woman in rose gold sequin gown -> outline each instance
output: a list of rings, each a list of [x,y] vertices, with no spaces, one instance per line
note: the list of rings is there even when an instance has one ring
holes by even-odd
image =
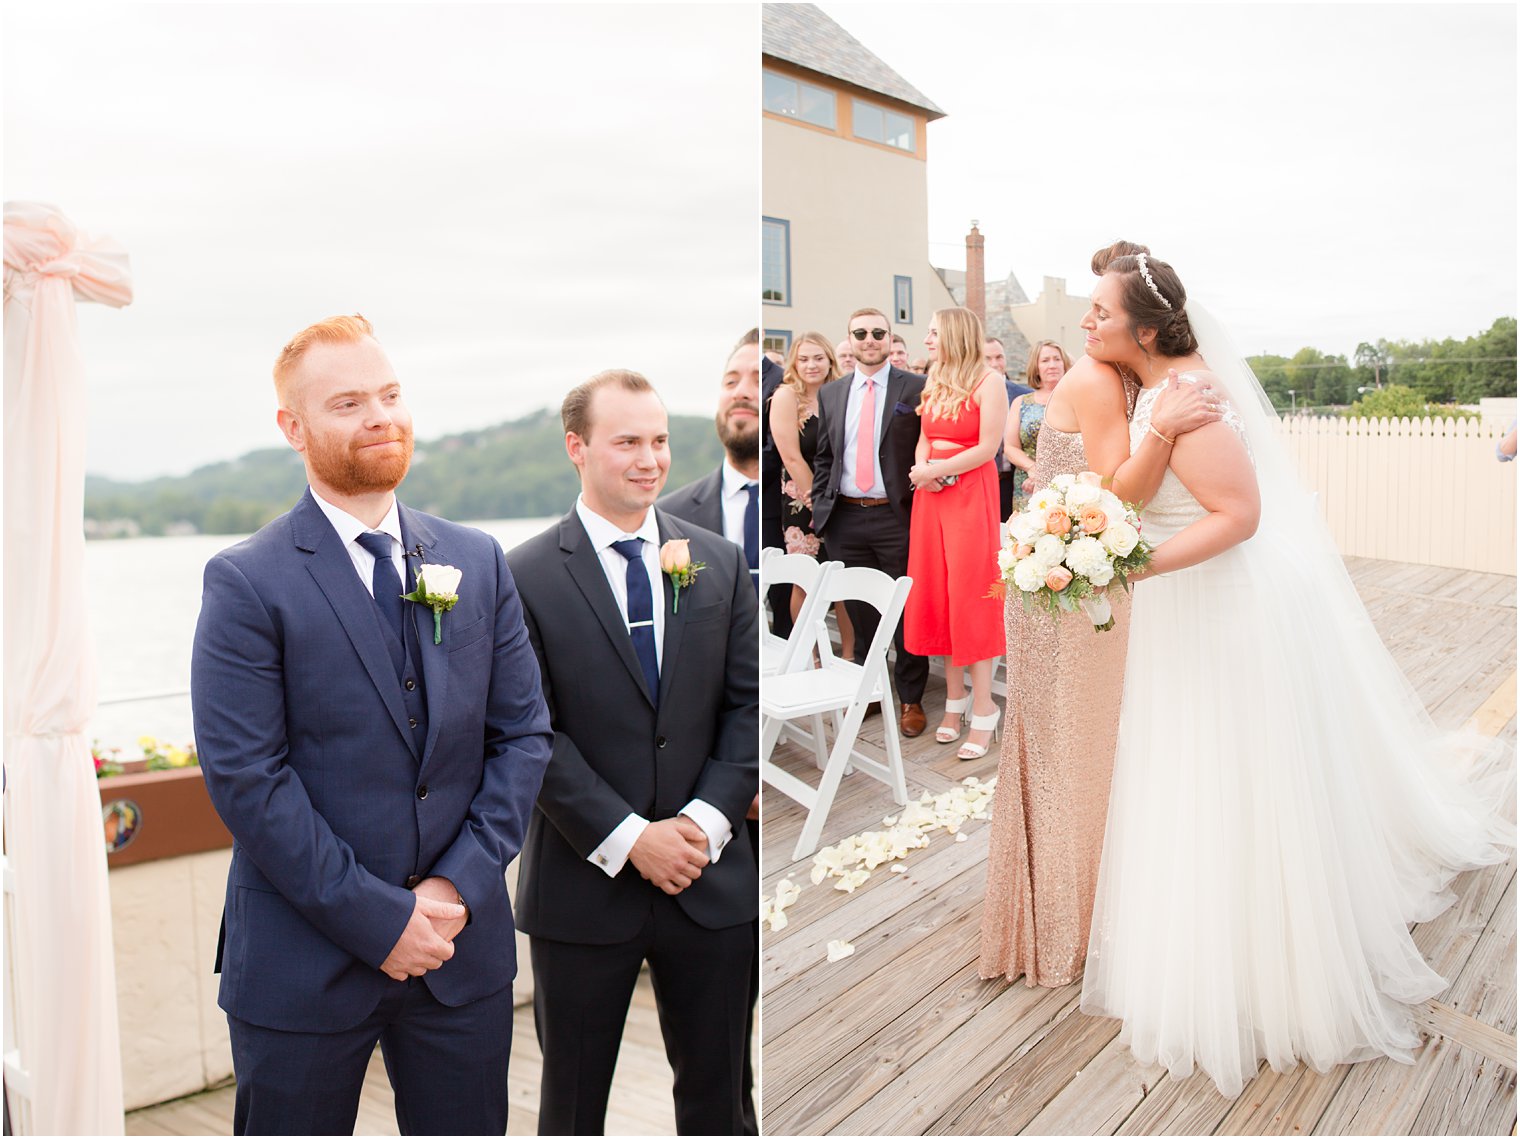
[[[1099,633],[1081,612],[1053,617],[1042,611],[1026,612],[1016,590],[1009,590],[1005,603],[1008,699],[989,854],[988,884],[981,929],[979,970],[982,977],[1024,978],[1029,986],[1060,987],[1080,980],[1086,956],[1115,754],[1129,632],[1130,598],[1122,589],[1110,593],[1115,628]],[[1036,461],[1025,487],[1030,494],[1059,474],[1092,470],[1114,478],[1114,491],[1127,501],[1147,500],[1162,481],[1170,448],[1161,440],[1217,417],[1200,392],[1168,392],[1162,435],[1147,435],[1131,453],[1128,424],[1139,386],[1106,365],[1080,358],[1053,397],[1037,438]],[[1093,256],[1093,272],[1101,274],[1109,259],[1144,247],[1119,242]]]

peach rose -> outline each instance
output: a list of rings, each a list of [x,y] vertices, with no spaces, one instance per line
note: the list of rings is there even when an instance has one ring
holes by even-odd
[[[689,539],[670,539],[661,546],[659,557],[661,571],[668,574],[688,569],[691,565],[691,558],[689,550]]]
[[[1058,592],[1066,587],[1072,580],[1073,576],[1071,572],[1063,566],[1058,565],[1049,570],[1045,579],[1045,585],[1053,591]]]
[[[1054,507],[1047,512],[1045,527],[1047,532],[1058,536],[1067,534],[1071,528],[1071,519],[1066,510],[1060,507]]]
[[[1032,545],[1021,543],[1016,547],[1015,554],[1016,558],[1021,559],[1029,557],[1033,552],[1034,548]]]
[[[1080,518],[1081,526],[1088,535],[1095,535],[1100,533],[1108,526],[1108,520],[1104,511],[1096,506],[1088,506],[1081,509]]]

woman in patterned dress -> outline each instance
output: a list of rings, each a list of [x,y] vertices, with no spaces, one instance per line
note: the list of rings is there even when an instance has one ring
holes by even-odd
[[[1013,468],[1013,509],[1016,513],[1024,508],[1026,499],[1022,488],[1035,462],[1038,431],[1051,397],[1058,383],[1071,367],[1071,361],[1064,348],[1056,340],[1039,340],[1031,349],[1026,372],[1026,384],[1034,389],[1031,393],[1014,397],[1010,408],[1003,444],[1004,454]]]

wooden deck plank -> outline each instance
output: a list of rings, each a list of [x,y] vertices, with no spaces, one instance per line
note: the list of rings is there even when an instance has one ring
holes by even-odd
[[[883,876],[884,866],[854,896],[812,886],[789,855],[802,822],[802,810],[767,788],[764,862],[768,889],[785,874],[804,888],[785,931],[765,935],[765,1048],[777,1066],[765,1068],[764,1125],[767,1133],[1013,1134],[1025,1131],[1140,1134],[1441,1133],[1509,1133],[1515,1124],[1514,861],[1462,874],[1454,881],[1455,905],[1413,931],[1418,947],[1451,985],[1417,1013],[1432,1036],[1409,1066],[1384,1058],[1319,1073],[1302,1066],[1283,1074],[1264,1067],[1235,1101],[1227,1100],[1199,1073],[1181,1081],[1139,1064],[1117,1040],[1119,1022],[1081,1014],[1079,985],[1046,991],[977,980],[971,932],[979,922],[988,823],[972,824],[965,842],[948,844],[944,835],[908,857],[909,874]],[[1346,565],[1382,638],[1439,726],[1455,729],[1467,724],[1513,741],[1516,659],[1513,577],[1349,558]],[[939,790],[971,774],[994,775],[996,750],[978,765],[961,764],[927,735],[903,744],[910,791]],[[860,776],[844,782],[824,841],[879,826],[895,809],[881,783]],[[834,966],[823,962],[823,944],[839,935],[856,944],[855,955]],[[938,721],[944,690],[933,682],[924,702],[931,727]],[[799,747],[790,759],[782,760],[811,766]],[[880,745],[881,720],[869,735]]]

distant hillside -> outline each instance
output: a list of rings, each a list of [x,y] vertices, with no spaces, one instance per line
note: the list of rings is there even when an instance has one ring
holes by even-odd
[[[412,468],[399,493],[409,506],[460,521],[559,515],[569,508],[578,492],[578,478],[564,452],[563,433],[557,412],[543,411],[486,429],[416,443]],[[291,507],[306,485],[300,456],[285,447],[255,451],[234,460],[203,466],[188,475],[128,483],[87,476],[84,514],[91,536],[148,535],[195,532],[221,534],[250,533]],[[673,461],[667,486],[673,490],[716,468],[723,458],[711,419],[680,415],[670,419]]]

